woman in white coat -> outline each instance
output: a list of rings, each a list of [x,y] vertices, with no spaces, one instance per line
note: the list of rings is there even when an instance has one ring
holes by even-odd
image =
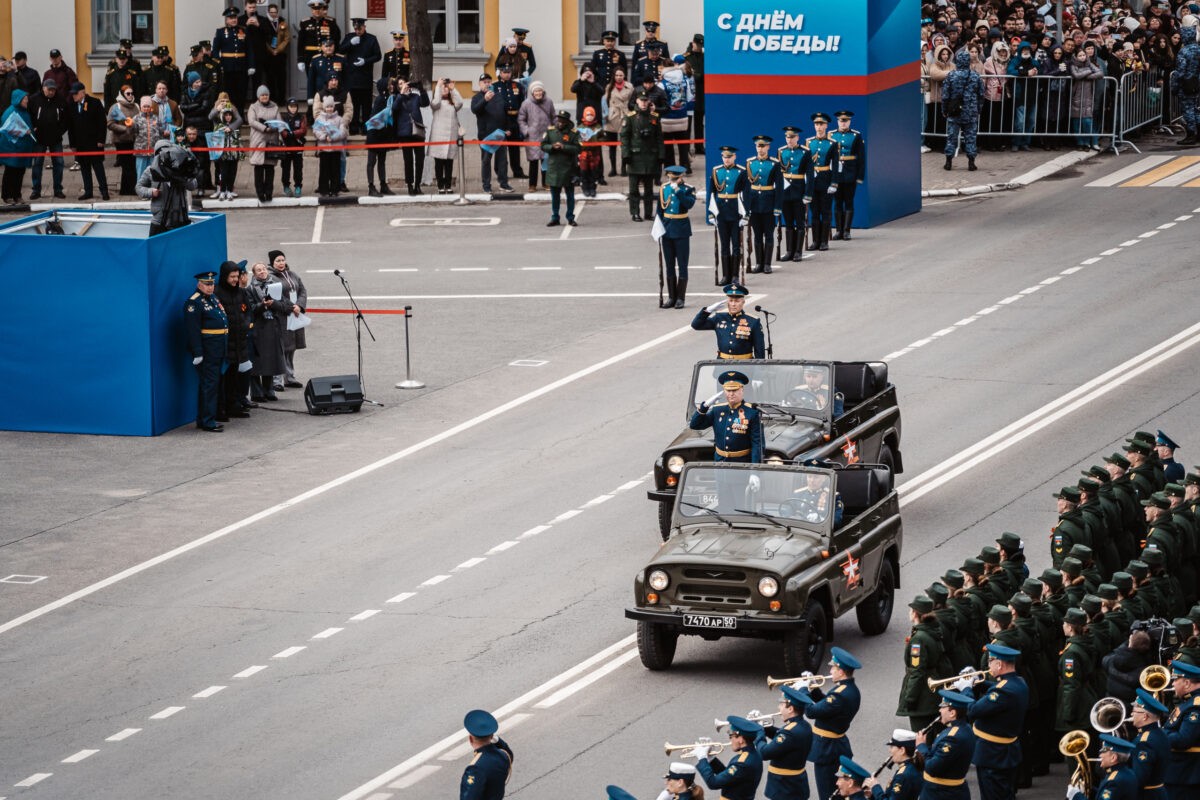
[[[434,162],[434,171],[438,194],[450,194],[453,177],[453,166],[456,146],[451,144],[436,144],[442,142],[455,142],[462,132],[458,120],[458,112],[462,109],[463,99],[454,84],[447,78],[442,78],[435,87],[430,98],[430,107],[432,114],[429,141],[434,143],[427,149]]]

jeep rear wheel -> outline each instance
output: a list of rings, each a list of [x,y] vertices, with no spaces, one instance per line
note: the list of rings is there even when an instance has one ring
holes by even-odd
[[[887,467],[890,473],[895,474],[895,460],[893,452],[889,445],[883,444],[880,449],[878,460],[879,463]]]
[[[673,506],[673,502],[659,502],[658,513],[658,520],[661,538],[665,542],[670,537]]]
[[[885,558],[882,565],[876,590],[856,607],[856,614],[860,629],[865,635],[872,636],[882,634],[888,627],[893,610],[895,583],[894,569],[891,561]]]
[[[783,647],[785,669],[789,675],[799,675],[805,671],[819,673],[825,662],[826,648],[827,614],[824,605],[818,601],[810,600],[805,608],[802,617],[803,627],[799,630],[785,634]]]
[[[672,664],[676,649],[679,633],[668,626],[652,622],[638,621],[637,626],[637,642],[640,659],[646,668],[655,671],[668,669]]]

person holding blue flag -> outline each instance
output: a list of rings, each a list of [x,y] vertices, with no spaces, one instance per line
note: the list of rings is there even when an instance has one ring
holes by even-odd
[[[0,146],[8,153],[33,153],[35,142],[31,127],[31,120],[27,109],[28,105],[27,93],[20,89],[14,89],[10,98],[10,107],[4,110],[3,115],[0,119]],[[0,159],[0,163],[4,166],[3,177],[0,181],[0,197],[7,205],[14,205],[22,201],[21,192],[25,170],[29,167],[31,158],[19,156],[9,156]]]

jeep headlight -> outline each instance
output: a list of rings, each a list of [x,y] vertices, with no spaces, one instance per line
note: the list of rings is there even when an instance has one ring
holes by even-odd
[[[760,579],[758,583],[758,589],[761,595],[768,598],[774,597],[778,593],[779,587],[778,581],[774,577],[766,576]]]
[[[652,589],[660,592],[665,590],[669,585],[670,579],[667,573],[659,568],[651,572],[648,578],[648,582]]]
[[[668,470],[672,473],[677,474],[681,472],[686,462],[682,456],[678,455],[673,455],[668,458],[666,463]]]

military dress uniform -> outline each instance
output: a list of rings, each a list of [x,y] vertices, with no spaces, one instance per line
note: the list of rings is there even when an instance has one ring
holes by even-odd
[[[811,157],[804,145],[798,144],[794,147],[785,146],[779,149],[777,155],[781,173],[781,182],[780,204],[786,252],[781,256],[781,261],[801,261],[805,238],[806,216],[804,205],[805,182]],[[798,133],[798,129],[789,126],[784,128],[785,132],[794,131]]]
[[[698,410],[693,414],[688,426],[693,430],[704,430],[711,427],[714,433],[714,462],[726,461],[745,463],[761,463],[763,459],[763,434],[761,413],[750,404],[743,402],[735,406],[719,401],[710,407],[705,403],[701,403]],[[722,374],[720,379],[727,389],[732,382],[743,386],[749,381],[743,374],[730,371]]]
[[[408,82],[411,74],[411,52],[401,44],[405,40],[403,32],[393,31],[394,48],[383,55],[381,77],[385,78],[394,78]]]
[[[500,800],[504,797],[506,784],[511,774],[513,752],[503,739],[494,736],[498,729],[498,723],[494,716],[486,711],[477,709],[468,712],[464,719],[464,727],[471,736],[487,742],[475,749],[473,758],[464,771],[460,783],[460,800]]]
[[[625,72],[627,80],[633,78],[628,68],[628,60],[624,53],[617,47],[611,48],[603,47],[594,51],[591,57],[590,64],[593,72],[599,85],[607,86],[612,80],[615,70],[620,69]],[[601,39],[616,41],[617,36],[615,31],[605,31]]]
[[[311,60],[321,53],[320,44],[322,40],[327,39],[337,42],[343,40],[339,25],[334,19],[327,17],[310,17],[299,24],[297,60],[307,67]]]
[[[740,360],[753,358],[760,359],[764,357],[764,339],[760,319],[740,312],[735,316],[730,314],[727,310],[710,313],[707,307],[701,309],[690,324],[694,330],[713,330],[716,335],[718,352],[716,358],[734,360]],[[726,296],[744,296],[748,293],[743,285],[731,282],[725,289]]]
[[[203,359],[196,365],[199,381],[198,388],[196,426],[204,430],[219,431],[224,428],[216,421],[219,385],[223,360],[227,350],[228,322],[224,309],[215,295],[205,295],[197,289],[184,304],[184,319],[189,350],[193,359]],[[198,281],[206,283],[215,283],[216,273],[209,271],[195,276]]]
[[[498,78],[491,86],[491,90],[503,99],[506,116],[506,123],[505,127],[509,141],[523,141],[520,133],[518,116],[520,108],[526,97],[526,89],[519,81],[511,78],[506,81]],[[521,163],[524,159],[520,158],[518,150],[511,148],[504,148],[509,154],[509,164],[514,178],[526,178]]]
[[[629,182],[628,197],[630,216],[635,221],[642,221],[643,217],[638,210],[644,211],[644,217],[649,219],[653,211],[654,194],[653,188],[660,171],[664,153],[664,139],[659,114],[648,105],[645,110],[634,107],[626,116],[619,133],[623,160],[627,161]],[[639,198],[643,208],[639,209]]]
[[[135,98],[140,97],[142,93],[140,73],[127,66],[123,68],[117,67],[109,70],[104,81],[103,91],[105,108],[110,109],[117,99],[121,86],[128,85],[134,92]]]
[[[342,41],[338,49],[344,60],[345,75],[338,76],[342,86],[348,90],[353,100],[353,118],[351,122],[351,133],[357,134],[363,132],[366,120],[370,117],[374,85],[373,72],[375,64],[383,59],[378,39],[372,33],[364,32],[360,37],[353,29]],[[353,18],[352,22],[365,25],[365,18]]]
[[[896,715],[909,718],[911,727],[918,731],[934,719],[937,713],[936,695],[929,691],[926,680],[946,677],[939,671],[944,655],[944,644],[940,626],[936,620],[931,621],[923,620],[915,624],[906,640],[903,655],[904,675],[900,690]],[[934,613],[934,602],[926,595],[919,595],[908,605],[923,617]]]
[[[777,217],[781,214],[782,192],[782,173],[778,160],[770,157],[755,157],[747,160],[746,168],[749,185],[747,208],[750,218],[749,223],[752,231],[755,264],[749,271],[771,274],[772,270],[771,263],[773,247],[773,236]],[[768,145],[772,140],[767,136],[759,136],[755,138],[756,144],[765,141]]]
[[[835,130],[828,134],[838,145],[839,169],[835,179],[837,188],[833,205],[833,217],[837,230],[832,239],[850,240],[854,209],[854,200],[857,186],[863,183],[866,175],[866,153],[865,140],[859,131],[851,129],[847,131]],[[835,112],[835,117],[853,117],[853,113],[848,111]]]
[[[972,762],[975,766],[982,800],[1010,800],[1016,796],[1017,768],[1022,764],[1022,753],[1019,737],[1023,732],[1026,714],[1030,699],[1030,690],[1024,679],[1014,672],[1005,674],[993,684],[985,685],[983,694],[968,707],[967,718],[977,739]],[[1020,653],[1010,648],[993,644],[987,646],[990,656],[1013,664]]]
[[[834,187],[834,179],[840,168],[839,148],[836,142],[828,136],[822,137],[809,137],[804,144],[810,155],[809,169],[806,176],[805,199],[810,205],[810,222],[813,240],[808,250],[827,250],[832,220],[832,200],[830,189]],[[819,112],[813,115],[814,122],[822,118],[828,123],[828,116]]]
[[[169,98],[177,102],[181,100],[182,84],[180,73],[171,61],[168,48],[164,46],[159,46],[153,51],[153,55],[161,59],[162,63],[156,65],[152,63],[142,71],[143,84],[147,94],[154,94],[158,82],[164,82],[167,86],[167,93]]]
[[[1160,722],[1155,721],[1136,729],[1133,741],[1136,748],[1131,760],[1131,765],[1137,777],[1137,783],[1141,800],[1167,800],[1168,796],[1165,784],[1166,771],[1171,758],[1171,746]],[[1139,688],[1135,703],[1158,715],[1160,720],[1166,718],[1168,714],[1167,708],[1147,691]]]
[[[240,112],[244,110],[250,75],[250,70],[256,69],[256,64],[252,44],[244,27],[238,25],[221,27],[214,35],[213,44],[214,52],[220,65],[224,90],[228,93],[230,100]],[[233,17],[237,16],[236,9],[230,8],[225,13],[227,18],[233,10]]]
[[[1177,704],[1163,727],[1170,750],[1170,758],[1166,771],[1167,796],[1173,799],[1192,796],[1200,782],[1200,691],[1176,699]],[[1180,661],[1174,661],[1171,668],[1173,673],[1182,674],[1194,681],[1200,680],[1200,668]]]
[[[816,689],[810,692],[816,701],[805,710],[805,716],[811,720],[814,737],[809,759],[813,764],[818,800],[829,797],[835,786],[835,776],[841,756],[853,757],[853,753],[847,732],[861,704],[861,696],[853,678],[837,682],[827,695]]]
[[[755,748],[764,762],[768,762],[765,795],[769,800],[809,800],[809,787],[807,773],[807,762],[812,743],[812,729],[801,713],[792,718],[782,721],[780,727],[766,726],[755,742]],[[814,701],[806,690],[785,685],[781,687],[783,701],[798,712]]]
[[[716,227],[718,242],[718,259],[719,273],[717,285],[726,286],[738,277],[741,254],[741,224],[748,203],[749,185],[746,169],[735,163],[728,167],[723,164],[714,167],[710,175],[707,191],[709,217]],[[722,146],[721,153],[736,153],[736,147]]]
[[[658,202],[658,213],[665,231],[659,241],[665,266],[668,297],[662,304],[662,308],[684,308],[688,281],[688,269],[692,231],[688,211],[694,206],[696,199],[695,188],[685,183],[675,184],[669,181],[660,186]],[[667,172],[681,175],[686,171],[682,166],[669,167]]]
[[[1139,800],[1140,796],[1136,771],[1127,762],[1116,764],[1100,771],[1099,780],[1094,793],[1095,800]],[[1102,746],[1102,750],[1110,750],[1131,757],[1136,749],[1135,743],[1107,734],[1101,734],[1099,738]]]
[[[1059,656],[1058,670],[1059,678],[1056,700],[1057,715],[1054,728],[1060,732],[1089,727],[1089,713],[1097,698],[1090,684],[1091,674],[1095,666],[1093,654],[1086,644],[1086,637],[1077,635],[1068,638]],[[1081,608],[1069,608],[1063,620],[1076,626],[1086,625],[1087,617]]]
[[[976,740],[971,727],[957,719],[941,731],[932,743],[919,744],[916,749],[917,760],[921,763],[923,771],[923,787],[920,800],[970,800],[970,791],[965,781],[972,763]],[[956,708],[960,716],[964,715],[974,698],[951,690],[939,690],[938,694],[943,698],[943,703]]]
[[[897,766],[890,779],[883,784],[877,783],[872,787],[871,796],[874,800],[919,800],[923,787],[923,777],[922,770],[916,767],[911,760],[904,762]]]
[[[1076,507],[1060,514],[1057,523],[1051,528],[1050,543],[1052,564],[1055,569],[1061,568],[1063,560],[1069,555],[1071,548],[1078,544],[1090,546],[1090,539],[1087,535],[1081,514]],[[1055,498],[1078,504],[1080,500],[1080,493],[1078,487],[1068,486],[1053,494]]]
[[[716,758],[698,761],[696,767],[709,789],[720,790],[720,796],[726,800],[755,800],[762,772],[762,759],[752,747],[748,747],[730,758],[728,767]]]
[[[327,57],[322,53],[310,60],[307,70],[307,93],[310,109],[317,94],[324,95],[327,91],[329,79],[337,76],[340,88],[347,88],[345,82],[347,63],[345,58],[336,54]]]
[[[646,57],[651,44],[656,44],[662,48],[662,52],[667,53],[671,52],[667,42],[657,39],[657,32],[660,24],[656,21],[648,20],[643,22],[643,27],[646,32],[646,36],[634,43],[631,59],[634,63]]]

